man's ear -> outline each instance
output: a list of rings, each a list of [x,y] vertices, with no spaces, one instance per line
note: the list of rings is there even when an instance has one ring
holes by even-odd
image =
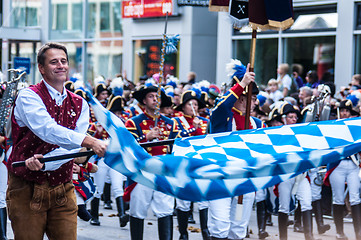
[[[42,74],[46,71],[44,71],[44,67],[40,64],[38,64],[38,68],[40,73]]]

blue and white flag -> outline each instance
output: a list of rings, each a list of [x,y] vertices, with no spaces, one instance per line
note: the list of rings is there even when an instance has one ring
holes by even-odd
[[[360,151],[361,147],[361,118],[290,125],[278,127],[205,135],[175,140],[173,155],[151,156],[138,144],[119,118],[104,108],[89,92],[91,106],[98,121],[110,135],[110,140],[105,157],[105,163],[134,181],[154,189],[181,199],[193,201],[211,200],[240,195],[269,187],[312,168],[343,159]]]

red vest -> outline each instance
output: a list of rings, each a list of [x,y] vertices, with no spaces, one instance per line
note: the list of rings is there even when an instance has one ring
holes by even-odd
[[[38,137],[27,127],[20,127],[16,122],[14,114],[12,114],[12,130],[13,148],[7,166],[8,170],[16,175],[21,177],[25,180],[39,184],[42,184],[47,181],[49,182],[50,186],[55,186],[72,180],[72,173],[73,161],[70,161],[64,164],[58,169],[54,171],[31,171],[25,167],[12,168],[12,162],[24,161],[36,154],[40,154],[44,155],[59,147],[59,146],[45,142]],[[35,85],[30,87],[30,89],[40,96],[49,114],[58,124],[70,129],[75,129],[77,121],[81,113],[82,107],[82,99],[79,95],[74,94],[67,90],[67,96],[61,106],[57,106],[55,100],[52,99],[44,82],[43,81]]]

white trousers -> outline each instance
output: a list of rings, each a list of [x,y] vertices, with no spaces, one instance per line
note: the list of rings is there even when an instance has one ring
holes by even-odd
[[[176,199],[176,209],[178,209],[184,212],[186,212],[190,211],[191,201],[182,200],[177,198]],[[202,210],[208,208],[208,201],[200,201],[202,202],[197,202],[198,210]]]
[[[148,209],[151,205],[154,215],[158,218],[166,217],[173,214],[174,202],[174,197],[165,194],[147,187],[140,184],[137,184],[131,193],[130,202],[130,216],[141,219],[145,219],[147,216]]]
[[[238,197],[226,198],[215,200],[209,201],[209,211],[208,228],[212,237],[220,238],[237,239],[243,239],[246,235],[249,222],[255,197],[255,193],[250,193],[243,195],[243,202],[242,215],[240,221],[236,217],[236,209],[238,202]]]
[[[110,167],[104,163],[104,159],[102,158],[98,163],[98,171],[93,175],[94,177],[94,183],[96,184],[97,190],[94,196],[94,197],[99,198],[100,198],[102,193],[103,193],[104,185],[109,175],[112,191],[114,195],[115,198],[119,197],[124,195],[123,183],[126,179],[126,177],[120,173]]]
[[[317,179],[319,169],[317,168],[313,168],[308,171],[308,176],[309,174],[311,187],[312,202],[314,201],[321,200],[322,195],[321,194],[322,189],[322,185],[320,186],[316,185],[315,182],[316,177]]]
[[[6,206],[6,194],[7,186],[8,174],[6,166],[1,161],[0,164],[0,208],[5,208]]]
[[[295,183],[295,178],[292,178],[280,183],[278,187],[279,197],[279,212],[289,214],[290,210],[290,203],[292,195],[292,189]],[[299,201],[301,205],[301,210],[302,212],[310,210],[312,210],[312,204],[311,189],[310,184],[307,178],[303,178],[299,183],[298,190],[297,188],[296,196]]]
[[[332,190],[333,198],[333,204],[344,205],[345,191],[345,183],[347,182],[349,193],[349,200],[351,205],[356,205],[360,203],[359,189],[360,187],[359,168],[353,161],[349,160],[342,160],[338,166],[334,170],[330,175],[329,178]]]

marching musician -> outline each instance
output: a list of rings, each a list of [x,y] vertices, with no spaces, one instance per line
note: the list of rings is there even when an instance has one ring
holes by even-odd
[[[144,219],[146,218],[149,206],[151,206],[154,213],[158,219],[158,227],[159,239],[166,240],[171,240],[173,235],[173,218],[174,198],[161,192],[149,188],[140,184],[133,184],[134,189],[130,192],[130,234],[132,240],[143,240]],[[125,124],[126,128],[131,132],[138,142],[150,142],[160,140],[172,139],[178,136],[178,128],[176,122],[162,115],[156,116],[156,110],[160,104],[160,108],[168,99],[163,91],[161,91],[160,102],[158,102],[157,87],[152,85],[144,85],[134,92],[133,97],[140,103],[144,105],[145,111],[142,113],[128,120]],[[166,154],[169,151],[168,146],[156,146],[146,148],[147,152],[153,156]]]
[[[312,229],[312,207],[311,202],[312,202],[310,181],[307,179],[305,174],[301,174],[294,178],[291,178],[285,181],[280,183],[278,186],[279,201],[278,220],[279,236],[281,240],[287,240],[288,215],[290,211],[290,203],[292,196],[295,191],[297,199],[300,203],[301,207],[302,218],[304,229],[304,235],[306,240],[314,240]],[[279,112],[282,117],[283,124],[288,125],[297,123],[301,115],[299,109],[295,106],[288,103],[285,103],[279,107]]]
[[[198,116],[198,109],[205,107],[205,104],[201,100],[195,91],[191,90],[187,90],[181,95],[181,99],[180,103],[175,110],[182,112],[182,117],[175,117],[175,121],[176,120],[180,129],[181,136],[184,137],[203,135],[207,133],[207,129],[209,120],[203,117]],[[188,233],[187,231],[189,214],[191,209],[191,202],[183,200],[176,198],[177,206],[176,205],[177,212],[177,217],[180,235],[180,240],[188,240]],[[207,227],[208,211],[208,202],[198,202],[199,214],[200,219],[200,223],[203,239],[206,240],[210,239],[209,232]]]
[[[93,199],[91,202],[91,212],[92,218],[89,224],[98,226],[100,225],[99,216],[99,205],[101,196],[106,190],[105,186],[107,178],[110,178],[111,187],[114,194],[116,204],[120,223],[120,227],[125,227],[129,220],[129,215],[125,213],[125,210],[123,198],[124,192],[123,188],[123,184],[126,179],[124,175],[106,165],[104,161],[104,157],[97,160],[98,170],[94,175],[94,178],[97,189]],[[120,96],[114,96],[110,101],[107,107],[108,110],[112,112],[118,117],[125,123],[129,115],[130,114],[124,111],[124,99]],[[104,127],[99,126],[100,132],[106,134],[105,139],[109,137],[107,132],[102,128]],[[110,188],[108,192],[110,194]],[[97,134],[94,135],[96,138]]]
[[[233,78],[233,86],[219,101],[217,105],[213,108],[210,119],[210,132],[215,133],[240,130],[245,130],[245,124],[246,96],[244,90],[251,82],[253,85],[252,94],[251,109],[253,108],[257,100],[258,88],[254,82],[255,78],[255,73],[249,71],[249,63],[247,69],[242,77],[242,81],[238,84]],[[242,239],[246,237],[248,224],[250,218],[255,197],[255,192],[243,195],[243,207],[241,220],[236,219],[236,210],[239,199],[237,197],[220,199],[209,201],[209,229],[212,239]],[[250,116],[250,125],[248,129],[264,127],[262,123],[259,119]],[[241,66],[245,69],[245,66]]]
[[[44,157],[78,151],[82,147],[92,148],[97,155],[104,156],[106,149],[106,143],[86,135],[89,122],[89,108],[87,102],[82,98],[65,89],[64,84],[68,77],[68,56],[66,47],[57,43],[47,43],[41,47],[37,55],[38,67],[43,79],[40,83],[20,91],[15,103],[12,116],[11,115],[13,148],[7,165],[9,174],[7,198],[9,217],[14,234],[15,239],[42,239],[45,232],[50,239],[76,239],[77,233],[77,208],[72,177],[73,159],[68,159],[44,164],[38,160]],[[25,161],[25,167],[13,168],[12,162]]]
[[[343,228],[343,222],[345,203],[345,183],[347,183],[347,187],[348,189],[354,229],[357,240],[361,240],[361,214],[360,191],[360,183],[359,172],[360,168],[359,163],[359,154],[355,154],[344,159],[327,165],[327,172],[324,181],[326,185],[331,185],[333,198],[333,216],[336,229],[336,239],[342,240],[346,240],[348,239],[344,233]],[[351,100],[344,100],[339,103],[338,110],[340,120],[341,119],[350,118],[354,109]]]

